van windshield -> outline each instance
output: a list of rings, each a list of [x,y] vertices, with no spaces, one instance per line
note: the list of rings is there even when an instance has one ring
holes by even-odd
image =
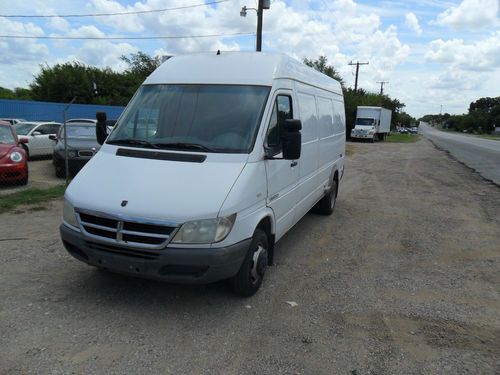
[[[368,126],[372,126],[374,122],[374,119],[370,118],[358,118],[357,117],[355,125]]]
[[[139,90],[117,123],[113,132],[108,138],[107,143],[125,145],[135,147],[158,148],[228,153],[249,153],[252,149],[256,133],[270,88],[261,86],[225,85],[144,85]]]

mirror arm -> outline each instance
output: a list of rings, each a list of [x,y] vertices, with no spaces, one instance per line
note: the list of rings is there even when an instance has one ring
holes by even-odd
[[[284,160],[284,158],[282,157],[273,157],[278,153],[280,152],[275,152],[273,156],[269,155],[274,151],[274,149],[266,146],[264,146],[265,158],[267,160]]]

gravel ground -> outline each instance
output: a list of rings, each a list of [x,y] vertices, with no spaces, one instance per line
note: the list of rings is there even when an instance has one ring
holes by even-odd
[[[45,211],[18,210],[18,214],[0,214],[0,374],[91,373],[228,374],[500,374],[500,188],[481,179],[478,175],[434,148],[429,141],[423,139],[414,144],[353,144],[335,213],[329,218],[308,213],[276,246],[276,266],[269,269],[262,290],[253,297],[245,299],[232,295],[224,282],[205,286],[184,286],[165,284],[111,274],[88,267],[67,255],[60,242],[57,228],[62,204],[54,200]]]

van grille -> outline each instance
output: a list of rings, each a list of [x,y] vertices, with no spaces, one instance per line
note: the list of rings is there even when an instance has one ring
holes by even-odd
[[[117,218],[106,214],[85,212],[81,210],[76,210],[82,232],[91,239],[109,243],[123,247],[134,247],[156,249],[164,248],[168,243],[171,237],[178,228],[172,225],[166,225],[155,223],[148,223],[136,221],[132,219]]]
[[[77,152],[80,157],[92,157],[95,153],[95,151],[89,150],[81,150]]]
[[[153,260],[159,257],[160,253],[156,250],[148,250],[136,248],[127,248],[99,243],[96,242],[86,241],[87,246],[92,249],[108,253],[126,256],[128,257],[142,259]]]

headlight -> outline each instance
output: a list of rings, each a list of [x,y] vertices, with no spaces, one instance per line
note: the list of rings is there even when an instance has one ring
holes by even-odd
[[[16,151],[15,151],[10,154],[10,159],[14,162],[19,162],[23,160],[23,157],[21,153]]]
[[[79,227],[77,220],[75,211],[73,206],[69,201],[65,199],[64,203],[63,216],[63,221],[66,225],[67,224],[75,229],[78,229]]]
[[[178,243],[187,243],[191,244],[196,243],[208,243],[219,242],[225,239],[231,230],[236,218],[236,214],[230,215],[230,216],[213,219],[197,220],[184,223],[171,242]]]

